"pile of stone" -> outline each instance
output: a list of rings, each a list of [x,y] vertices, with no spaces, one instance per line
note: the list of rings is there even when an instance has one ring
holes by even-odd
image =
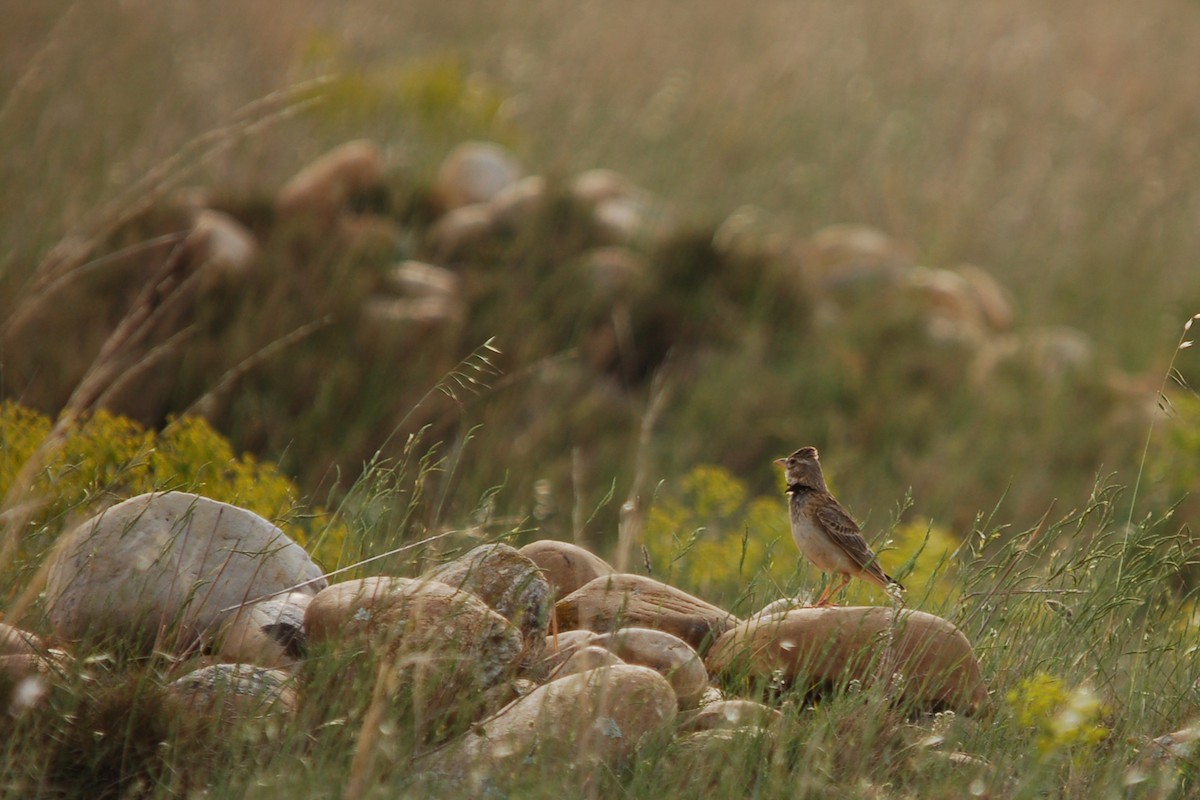
[[[49,564],[44,610],[51,630],[46,640],[10,626],[0,626],[0,672],[16,686],[9,711],[36,704],[56,675],[82,668],[76,659],[108,649],[171,654],[182,662],[202,665],[162,686],[173,711],[182,717],[210,714],[224,721],[263,720],[289,725],[307,702],[322,706],[305,681],[312,661],[321,659],[366,679],[387,705],[401,696],[418,708],[424,742],[406,775],[464,785],[466,791],[531,760],[563,758],[575,764],[618,764],[653,739],[687,748],[744,737],[772,738],[782,714],[770,705],[793,690],[876,686],[890,701],[913,713],[947,709],[970,715],[988,701],[980,669],[967,639],[948,621],[918,611],[869,607],[769,609],[744,621],[699,598],[645,576],[616,573],[602,558],[566,542],[541,540],[517,549],[502,543],[483,544],[416,577],[371,576],[328,585],[316,564],[276,526],[245,510],[193,494],[169,492],[136,496],[106,510],[59,539]],[[438,720],[466,716],[448,729]]]

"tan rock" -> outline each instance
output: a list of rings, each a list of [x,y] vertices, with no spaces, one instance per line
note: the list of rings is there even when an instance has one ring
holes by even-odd
[[[989,273],[981,268],[973,265],[962,265],[955,271],[965,279],[967,286],[985,321],[993,331],[1002,332],[1012,329],[1015,319],[1014,302],[1010,292]]]
[[[15,681],[31,676],[38,675],[46,676],[63,674],[64,670],[71,664],[72,658],[62,650],[51,650],[44,653],[26,653],[12,654],[0,656],[0,678]]]
[[[187,246],[191,251],[196,262],[220,275],[236,277],[246,274],[251,268],[259,253],[259,246],[253,234],[236,219],[225,213],[209,209],[203,209],[197,215],[187,239]]]
[[[418,768],[477,797],[486,786],[510,776],[527,765],[537,769],[552,764],[557,768],[604,764],[615,766],[634,754],[645,737],[666,732],[676,711],[676,699],[667,681],[655,671],[641,666],[617,665],[584,672],[547,683],[451,744],[417,761]]]
[[[297,591],[313,595],[326,584],[319,568],[281,529],[250,511],[185,492],[142,494],[109,508],[62,536],[48,562],[46,613],[57,635],[67,640],[117,638],[142,647],[152,644],[159,649],[188,648],[212,635],[240,604],[303,584]]]
[[[581,261],[582,277],[592,289],[594,301],[606,307],[618,302],[635,300],[646,291],[651,272],[649,261],[645,257],[629,248],[620,246],[597,247],[585,253]]]
[[[0,622],[0,656],[23,654],[37,654],[45,651],[45,646],[39,637],[34,634]]]
[[[881,677],[891,680],[902,699],[920,707],[944,707],[968,713],[976,710],[988,700],[979,665],[969,643],[960,631],[946,620],[923,612],[876,607],[828,607],[799,609],[773,616],[754,618],[723,634],[707,655],[706,663],[711,674],[761,681],[781,680],[790,683],[841,685],[854,679],[866,685]]]
[[[167,685],[167,699],[181,715],[202,714],[214,714],[225,720],[244,719],[291,718],[298,707],[298,697],[292,677],[286,672],[245,664],[219,664],[195,670]]]
[[[573,198],[581,203],[592,205],[608,200],[617,199],[633,195],[639,191],[635,184],[623,175],[612,170],[601,168],[594,168],[581,173],[571,182],[570,191]]]
[[[840,224],[826,227],[815,233],[810,242],[818,270],[828,287],[834,288],[868,279],[896,277],[915,264],[916,252],[912,246],[894,239],[881,231],[865,225]]]
[[[461,260],[473,250],[480,247],[493,237],[495,229],[490,207],[484,204],[476,204],[456,208],[440,217],[431,227],[427,233],[424,245],[433,260],[442,263],[451,263]]]
[[[497,226],[508,231],[517,231],[525,228],[536,219],[539,212],[545,207],[547,190],[546,180],[540,176],[527,176],[507,186],[499,192],[489,201],[492,219]]]
[[[438,582],[394,577],[377,577],[348,581],[329,587],[312,599],[305,613],[305,631],[311,644],[358,646],[365,639],[385,649],[401,672],[424,661],[437,664],[439,673],[445,677],[442,685],[433,687],[438,706],[459,691],[481,691],[510,675],[524,650],[519,630],[473,595]]]
[[[541,644],[549,622],[550,592],[548,583],[535,563],[512,547],[502,542],[479,546],[452,561],[430,570],[423,576],[424,580],[436,581],[473,594],[519,629],[528,648]]]
[[[359,263],[387,263],[404,250],[405,232],[396,221],[389,217],[378,214],[358,214],[340,216],[337,220],[337,238],[340,245],[340,256],[348,262]]]
[[[739,622],[736,617],[717,607],[676,588],[643,576],[617,573],[594,579],[558,602],[555,607],[558,624],[564,630],[580,628],[606,633],[621,627],[648,627],[674,634],[702,653],[712,641]]]
[[[382,185],[384,172],[384,159],[378,148],[371,141],[355,140],[335,148],[308,165],[287,182],[277,195],[276,206],[281,215],[289,216],[308,215],[331,219],[344,209],[353,195]]]
[[[597,577],[613,574],[614,570],[607,562],[585,549],[571,543],[553,540],[538,540],[522,547],[519,552],[535,563],[542,571],[550,585],[553,597],[562,598]]]
[[[505,148],[491,142],[465,142],[455,147],[442,162],[434,182],[434,193],[442,207],[450,210],[477,203],[486,203],[520,178],[521,170],[515,159]]]
[[[771,728],[782,716],[779,711],[754,701],[741,699],[716,701],[698,709],[681,713],[677,720],[677,729],[680,735],[704,730],[758,728]]]
[[[595,632],[586,630],[566,630],[545,637],[542,655],[542,670],[547,673],[551,672],[557,668],[579,649],[589,646],[603,635]]]
[[[671,684],[681,708],[691,708],[698,704],[708,687],[708,674],[702,660],[695,650],[680,638],[664,631],[645,628],[623,628],[608,634],[604,634],[595,640],[595,646],[606,648],[626,663],[650,667],[664,676]]]
[[[625,663],[621,658],[603,647],[596,645],[586,645],[573,650],[558,668],[551,673],[551,680],[555,680],[594,669]]]
[[[414,331],[426,333],[438,330],[453,330],[464,321],[465,308],[456,298],[440,296],[401,298],[383,295],[376,295],[365,299],[362,308],[363,319],[379,331],[392,333]]]
[[[386,275],[389,286],[406,297],[458,297],[460,293],[460,280],[454,272],[445,268],[413,260],[407,260],[390,269]]]
[[[291,592],[268,600],[246,606],[234,612],[218,634],[216,652],[223,659],[230,662],[278,668],[290,667],[304,657],[307,648],[304,627],[305,612],[313,596],[302,592]]]

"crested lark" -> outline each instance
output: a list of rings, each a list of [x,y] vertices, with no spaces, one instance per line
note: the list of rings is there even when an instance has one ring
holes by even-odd
[[[838,573],[842,579],[835,585],[831,581],[816,603],[817,607],[828,605],[830,597],[846,585],[852,577],[859,577],[877,585],[891,594],[895,589],[903,590],[903,586],[885,573],[862,535],[858,524],[828,491],[815,447],[802,447],[786,458],[775,459],[774,463],[785,468],[792,534],[801,552],[821,571]]]

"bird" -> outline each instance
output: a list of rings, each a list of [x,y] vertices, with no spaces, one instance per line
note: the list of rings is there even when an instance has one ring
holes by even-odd
[[[815,605],[821,607],[828,605],[831,597],[849,583],[852,577],[864,579],[882,588],[895,598],[895,590],[904,591],[904,586],[882,570],[875,555],[862,535],[858,524],[829,491],[823,476],[817,449],[806,445],[787,457],[775,459],[773,463],[785,469],[792,535],[801,551],[820,571],[838,573],[841,582],[827,586]]]

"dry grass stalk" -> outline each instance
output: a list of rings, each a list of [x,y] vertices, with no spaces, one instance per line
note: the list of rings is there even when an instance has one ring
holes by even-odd
[[[633,542],[641,540],[645,524],[647,509],[642,502],[648,472],[650,456],[649,450],[654,428],[665,404],[668,393],[665,376],[660,372],[654,379],[650,388],[650,398],[640,424],[634,478],[627,498],[620,508],[618,542],[614,563],[617,572],[628,572]]]
[[[237,142],[256,134],[271,124],[294,115],[314,102],[313,92],[329,81],[322,77],[265,96],[241,108],[228,123],[195,137],[120,193],[82,226],[82,232],[68,234],[42,259],[19,294],[12,313],[0,329],[0,340],[6,339],[36,315],[42,306],[53,293],[89,271],[87,259],[111,234],[150,208],[201,166]]]

